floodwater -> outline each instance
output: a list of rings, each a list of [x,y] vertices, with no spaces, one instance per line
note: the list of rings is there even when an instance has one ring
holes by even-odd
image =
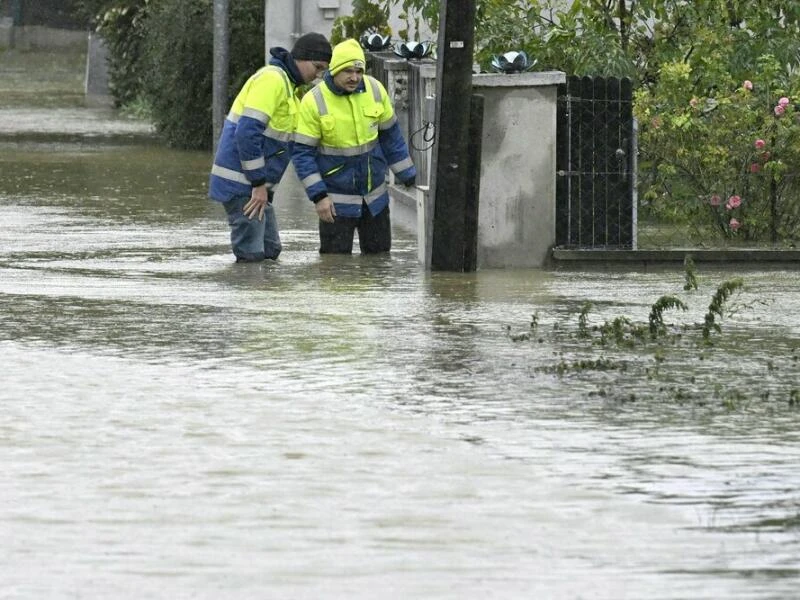
[[[204,196],[209,157],[136,143],[119,144],[86,136],[55,141],[15,139],[0,142],[0,463],[0,598],[206,598],[305,598],[782,599],[800,597],[800,461],[798,272],[791,268],[711,270],[698,265],[699,290],[684,291],[683,269],[481,271],[476,274],[428,273],[417,264],[414,237],[398,228],[390,256],[319,256],[313,211],[290,172],[276,198],[285,251],[277,263],[234,265],[223,211]],[[652,303],[665,294],[681,298],[689,310],[665,312],[669,342],[600,343],[598,328],[621,317],[646,326]],[[719,284],[740,276],[745,286],[705,346],[697,329]]]

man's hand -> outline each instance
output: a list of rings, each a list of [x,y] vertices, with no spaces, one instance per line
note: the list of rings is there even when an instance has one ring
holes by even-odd
[[[315,208],[320,220],[324,221],[328,223],[333,223],[336,214],[334,205],[330,198],[326,196],[320,200],[315,204]]]
[[[259,221],[263,220],[265,208],[267,204],[268,195],[266,185],[260,185],[262,186],[253,187],[250,200],[244,206],[243,211],[244,215],[251,219],[257,217]]]

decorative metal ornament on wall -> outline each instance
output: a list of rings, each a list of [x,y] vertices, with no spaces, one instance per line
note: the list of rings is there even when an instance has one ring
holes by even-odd
[[[531,60],[524,51],[510,51],[500,55],[496,55],[492,57],[491,66],[494,71],[502,73],[518,73],[530,70],[534,67],[537,61],[535,59]]]
[[[360,40],[361,45],[365,50],[374,52],[386,50],[391,46],[391,40],[390,36],[386,36],[376,33],[364,33]]]
[[[394,53],[399,56],[406,59],[414,59],[416,60],[428,57],[433,53],[434,45],[432,42],[428,41],[421,42],[413,41],[404,41],[402,42],[397,42],[394,47]]]

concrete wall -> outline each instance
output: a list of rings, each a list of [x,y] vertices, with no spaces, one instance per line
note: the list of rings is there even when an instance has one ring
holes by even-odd
[[[557,84],[565,82],[565,74],[557,71],[506,75],[480,74],[473,76],[473,93],[483,95],[485,99],[482,150],[478,232],[478,267],[537,267],[546,263],[555,240],[556,152],[556,100]]]
[[[113,106],[113,101],[109,86],[109,68],[108,63],[109,53],[106,43],[98,34],[89,33],[88,38],[86,68],[84,84],[87,105],[94,107]]]
[[[541,267],[549,261],[551,248],[555,243],[556,132],[557,86],[567,78],[563,72],[538,72],[507,75],[491,74],[477,74],[473,76],[473,93],[485,96],[484,110],[478,228],[478,268]],[[391,188],[393,220],[398,225],[417,232],[419,261],[429,265],[432,240],[431,226],[433,210],[431,192],[426,185],[427,181],[418,178],[418,187],[414,192],[395,186]],[[415,152],[415,164],[429,159],[432,148],[423,153]],[[408,105],[418,103],[420,99],[408,98]]]

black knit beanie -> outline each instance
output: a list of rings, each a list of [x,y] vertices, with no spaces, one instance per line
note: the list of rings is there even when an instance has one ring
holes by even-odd
[[[332,51],[331,45],[325,37],[318,33],[307,33],[297,39],[291,52],[292,57],[297,60],[304,60],[330,62]]]

